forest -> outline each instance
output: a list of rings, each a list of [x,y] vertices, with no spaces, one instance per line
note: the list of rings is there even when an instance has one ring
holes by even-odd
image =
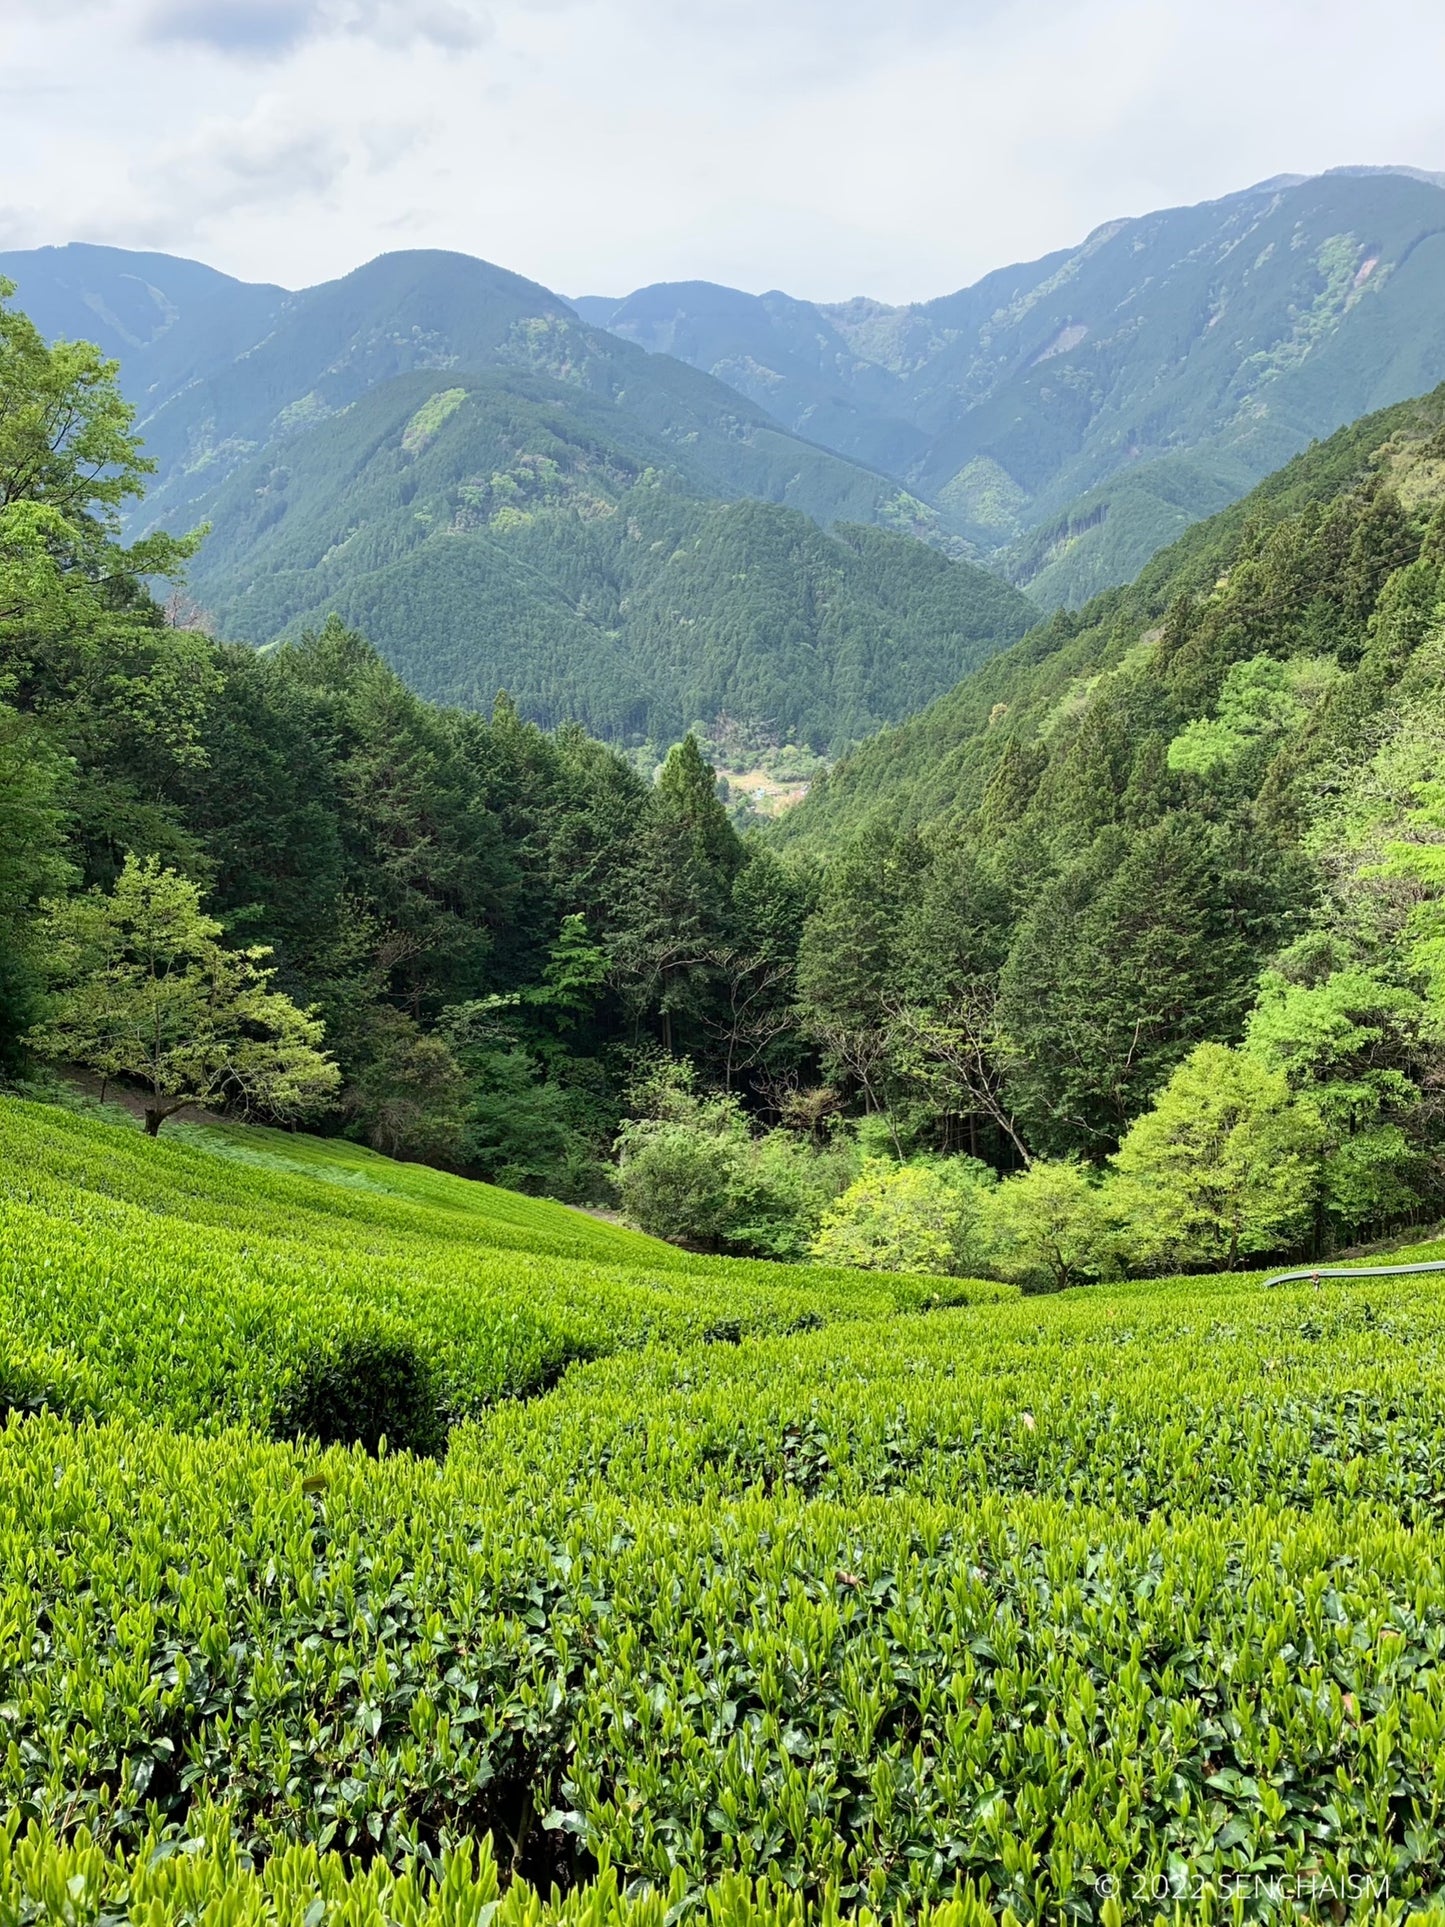
[[[777,452],[765,477],[716,431],[721,455],[682,420],[651,434],[607,400],[516,370],[488,377],[418,374],[392,380],[238,472],[205,506],[216,526],[192,568],[192,587],[227,635],[259,645],[318,625],[333,611],[357,625],[419,694],[486,709],[504,686],[523,715],[550,727],[570,720],[617,744],[669,744],[696,719],[730,714],[776,745],[794,739],[834,752],[915,711],[1029,627],[1036,612],[1017,590],[967,562],[949,560],[900,529],[865,525],[871,477],[827,529],[800,507],[765,499],[717,500],[743,482],[760,492],[792,470],[792,451]]]
[[[704,1250],[1007,1278],[1041,1289],[1132,1271],[1235,1266],[1250,1254],[1321,1254],[1439,1215],[1445,1054],[1445,793],[1438,764],[1445,641],[1445,390],[1343,431],[1077,615],[1054,615],[919,717],[866,745],[766,835],[739,836],[694,736],[673,745],[652,781],[573,722],[543,731],[503,697],[485,713],[428,703],[337,617],[263,650],[209,636],[180,586],[201,537],[120,539],[117,514],[144,490],[149,465],[109,363],[85,345],[50,346],[7,305],[0,446],[0,1050],[22,1086],[64,1062],[148,1084],[155,1127],[186,1101],[276,1123],[306,1119],[385,1151],[575,1203],[620,1204],[638,1225]],[[162,977],[175,1038],[140,1048]]]

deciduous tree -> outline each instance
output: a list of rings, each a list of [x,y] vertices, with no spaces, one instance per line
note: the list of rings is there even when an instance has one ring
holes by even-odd
[[[1209,1042],[1198,1046],[1172,1076],[1151,1109],[1134,1122],[1112,1161],[1117,1177],[1113,1202],[1127,1222],[1131,1261],[1148,1266],[1235,1268],[1244,1256],[1289,1248],[1309,1227],[1320,1176],[1321,1122],[1313,1106],[1292,1097],[1286,1077],[1242,1052]]]
[[[45,929],[56,996],[49,1017],[32,1036],[36,1049],[56,1060],[77,1062],[108,1076],[134,1079],[146,1089],[145,1128],[153,1136],[175,1111],[189,1104],[238,1103],[286,1120],[307,1117],[328,1106],[338,1087],[341,1074],[322,1050],[323,1025],[272,987],[265,947],[229,951],[221,943],[222,925],[203,911],[199,887],[151,859],[130,856],[111,895],[97,890],[49,906]]]

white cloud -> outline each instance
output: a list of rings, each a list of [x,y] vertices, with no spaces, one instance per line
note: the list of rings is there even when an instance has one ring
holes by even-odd
[[[131,174],[149,228],[162,231],[174,223],[187,231],[209,228],[238,211],[269,210],[280,216],[297,203],[312,203],[335,186],[349,163],[346,146],[333,130],[297,118],[285,98],[268,94],[241,120],[205,120],[188,133],[139,159]]]
[[[1107,217],[1224,194],[1270,174],[1362,161],[1445,167],[1445,14],[1433,0],[1213,0],[1038,0],[1026,10],[997,0],[500,0],[200,0],[8,0],[0,45],[6,91],[8,229],[23,240],[139,240],[201,254],[232,272],[298,285],[346,270],[386,246],[451,246],[484,255],[569,292],[620,292],[651,279],[702,277],[829,298],[865,291],[898,300],[949,291],[993,267],[1073,242]]]

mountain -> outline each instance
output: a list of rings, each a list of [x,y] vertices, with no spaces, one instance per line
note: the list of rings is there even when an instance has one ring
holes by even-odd
[[[1106,224],[1077,248],[997,271],[957,294],[913,306],[818,304],[691,283],[575,303],[495,265],[445,251],[401,251],[299,294],[233,281],[193,262],[77,246],[0,258],[48,332],[94,332],[121,362],[159,476],[133,528],[212,526],[193,584],[231,632],[261,643],[336,608],[364,626],[417,685],[440,699],[485,703],[503,685],[536,717],[568,715],[625,740],[727,718],[761,743],[790,735],[831,751],[931,700],[1027,626],[1027,610],[970,563],[980,560],[1044,606],[1079,606],[1339,424],[1445,379],[1445,190],[1412,170],[1347,170],[1310,179],[1283,177],[1217,202]],[[951,575],[920,550],[845,533],[856,526],[920,537],[956,561]],[[723,513],[751,501],[770,513]]]
[[[568,302],[537,284],[473,257],[433,249],[385,254],[344,277],[297,293],[233,280],[195,261],[73,244],[0,255],[0,274],[18,284],[18,301],[46,335],[90,338],[121,360],[121,382],[161,472],[145,503],[146,526],[175,526],[246,460],[341,412],[382,382],[421,370],[544,374],[580,393],[601,397],[675,447],[694,480],[720,494],[751,494],[800,508],[823,521],[857,518],[931,535],[938,518],[886,476],[781,427],[763,407],[745,402],[729,386],[672,358],[646,353],[581,320]]]
[[[704,281],[648,287],[619,302],[584,296],[574,304],[582,317],[654,352],[668,354],[705,369],[814,440],[891,473],[902,473],[924,458],[930,437],[909,418],[904,380],[896,372],[862,356],[827,310],[776,292],[757,297]]]
[[[897,307],[863,299],[830,306],[691,283],[649,287],[618,301],[582,298],[578,312],[629,340],[707,368],[801,434],[882,467],[937,510],[944,531],[1000,565],[1045,606],[1081,604],[1095,590],[1131,579],[1161,544],[1238,497],[1315,438],[1445,379],[1445,178],[1409,169],[1342,169],[1314,178],[1283,177],[1215,202],[1106,223],[1076,248],[994,272],[969,288],[937,300]]]
[[[754,739],[837,748],[917,709],[965,670],[1025,632],[1035,612],[1003,581],[892,531],[844,523],[827,532],[800,510],[750,498],[769,445],[668,439],[601,395],[534,373],[485,375],[413,374],[381,383],[345,410],[240,469],[204,505],[215,526],[194,567],[193,584],[228,634],[258,642],[318,622],[333,608],[369,636],[421,694],[485,708],[504,686],[525,714],[549,725],[571,717],[610,739],[668,741],[695,720],[728,717]]]
[[[1379,585],[1367,581],[1372,547],[1411,549],[1409,537],[1393,533],[1397,519],[1422,523],[1445,501],[1445,387],[1365,418],[1301,454],[1227,510],[1195,526],[1148,565],[1131,587],[1103,592],[1080,612],[1058,611],[908,722],[876,737],[814,784],[808,798],[773,833],[796,844],[836,849],[869,822],[907,830],[933,824],[978,825],[991,786],[1005,765],[1028,769],[1027,791],[1045,796],[1093,723],[1112,708],[1125,736],[1115,747],[1126,769],[1148,735],[1173,734],[1214,710],[1229,663],[1271,648],[1279,657],[1331,655],[1346,669],[1358,663],[1368,643],[1362,613],[1371,610]]]
[[[0,276],[20,285],[20,304],[48,339],[91,340],[121,363],[123,389],[143,423],[188,384],[220,371],[266,336],[289,295],[280,287],[242,282],[197,262],[170,256],[78,243],[0,253]]]
[[[937,518],[884,474],[793,434],[715,377],[591,327],[551,291],[483,261],[444,252],[398,252],[298,295],[231,281],[197,264],[88,247],[7,256],[4,267],[49,334],[91,333],[116,353],[158,475],[131,532],[211,524],[191,584],[227,634],[261,644],[342,611],[431,697],[486,706],[505,687],[526,715],[553,723],[570,717],[613,739],[658,740],[726,718],[741,741],[836,749],[916,709],[1029,626],[1030,605],[1003,581],[911,538],[937,532]]]
[[[794,435],[719,381],[669,357],[647,353],[581,321],[566,302],[533,282],[471,257],[436,250],[386,254],[340,279],[286,298],[257,341],[171,396],[143,420],[148,447],[161,469],[146,504],[151,523],[174,527],[199,512],[214,490],[247,459],[339,415],[381,384],[422,370],[547,376],[576,398],[599,398],[621,417],[672,445],[697,486],[788,503],[824,521],[859,518],[927,528],[934,518],[888,479]]]

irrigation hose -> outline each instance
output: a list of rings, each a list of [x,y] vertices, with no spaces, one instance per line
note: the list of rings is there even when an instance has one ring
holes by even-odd
[[[1317,1267],[1287,1272],[1273,1276],[1264,1281],[1262,1288],[1266,1289],[1292,1282],[1309,1282],[1326,1278],[1365,1278],[1445,1271],[1445,1259],[1400,1265],[1373,1267]]]

